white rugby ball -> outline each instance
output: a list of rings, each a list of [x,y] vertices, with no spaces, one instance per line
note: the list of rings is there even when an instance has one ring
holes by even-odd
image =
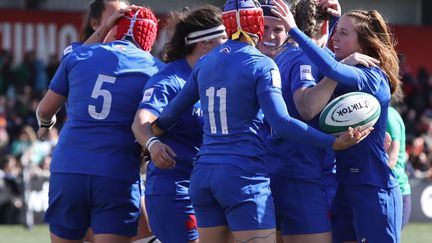
[[[338,135],[348,130],[349,127],[356,127],[361,126],[363,129],[374,125],[380,116],[381,108],[380,104],[374,96],[363,92],[351,92],[338,97],[330,102],[323,110],[319,118],[319,123],[320,129],[324,132],[335,135]]]

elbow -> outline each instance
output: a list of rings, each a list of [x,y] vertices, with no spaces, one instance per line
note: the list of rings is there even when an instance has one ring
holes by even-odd
[[[269,120],[271,127],[271,128],[275,134],[279,134],[280,135],[285,134],[287,129],[286,125],[290,123],[293,118],[289,116],[287,116],[277,120]]]
[[[55,115],[47,109],[43,104],[39,104],[37,107],[36,112],[36,114],[39,119],[47,121],[52,119],[51,118]]]
[[[134,121],[131,126],[132,131],[136,139],[137,139],[138,130],[138,126],[139,126],[136,121]]]
[[[304,109],[304,110],[299,111],[299,113],[301,117],[304,121],[308,121],[312,120],[315,116],[315,115],[312,110],[308,109]]]

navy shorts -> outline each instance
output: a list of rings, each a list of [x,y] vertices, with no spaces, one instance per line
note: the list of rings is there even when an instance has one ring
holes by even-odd
[[[268,175],[257,173],[252,173],[234,166],[225,164],[195,164],[192,174],[189,193],[196,212],[198,227],[202,228],[211,227],[223,226],[227,225],[233,231],[271,229],[275,228],[275,221],[273,201],[270,188]]]
[[[93,229],[94,234],[113,234],[131,237],[137,234],[138,223],[140,211],[139,207],[140,201],[140,181],[132,182],[106,177],[79,174],[59,173],[52,173],[50,177],[49,198],[49,206],[45,216],[45,220],[48,224],[52,233],[61,238],[69,240],[78,240],[83,239],[89,226]]]
[[[271,175],[271,188],[273,195],[277,221],[284,235],[311,234],[331,232],[330,210],[330,206],[327,199],[326,191],[323,185],[317,182],[305,180],[293,179],[278,175]]]
[[[387,189],[369,185],[339,185],[332,207],[333,217],[333,234],[334,242],[352,241],[365,242],[396,243],[400,242],[400,235],[402,220],[402,196],[398,187]]]
[[[175,194],[149,195],[145,195],[145,202],[149,220],[150,227],[154,235],[162,242],[167,243],[186,242],[198,239],[197,222],[196,224],[195,213],[187,191],[181,190],[177,190]],[[188,180],[186,184],[189,184]]]

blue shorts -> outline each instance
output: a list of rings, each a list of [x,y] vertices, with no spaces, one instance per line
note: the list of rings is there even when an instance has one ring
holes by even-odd
[[[336,180],[336,175],[332,173],[328,173],[323,176],[323,178],[322,182],[324,186],[326,193],[326,197],[329,205],[331,206],[333,202],[333,200],[335,196],[338,185],[337,178]]]
[[[396,243],[400,242],[400,235],[402,219],[402,198],[399,187],[389,189],[385,189],[369,185],[339,185],[334,201],[332,209],[333,213],[333,234],[334,242],[353,241],[365,242]]]
[[[145,202],[149,220],[150,227],[154,235],[162,242],[167,243],[186,242],[198,239],[197,222],[196,224],[195,214],[189,197],[186,190],[186,193],[167,194],[159,195],[145,195]]]
[[[274,200],[277,221],[284,235],[311,234],[331,232],[330,210],[330,206],[328,203],[325,188],[319,182],[297,179],[292,179],[278,175],[271,175],[271,188]]]
[[[195,164],[192,174],[189,192],[196,214],[199,228],[223,226],[227,225],[233,231],[237,231],[267,229],[271,229],[275,228],[275,221],[273,201],[269,185],[269,179],[267,175],[258,173],[254,174],[234,166],[223,164]]]
[[[139,207],[140,201],[140,194],[139,181],[132,182],[106,177],[79,174],[59,173],[52,173],[49,182],[49,206],[45,216],[45,222],[49,223],[50,231],[58,237],[69,240],[81,240],[90,226],[93,230],[94,234],[113,234],[131,237],[136,235],[140,211]]]

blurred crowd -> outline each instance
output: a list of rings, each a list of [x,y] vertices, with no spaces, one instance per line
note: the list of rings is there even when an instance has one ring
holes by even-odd
[[[57,142],[59,131],[66,117],[64,110],[58,113],[57,124],[46,141],[39,141],[36,136],[38,126],[35,116],[35,112],[38,102],[46,91],[49,83],[59,64],[58,56],[52,56],[46,65],[37,59],[34,52],[26,53],[22,63],[14,65],[13,56],[8,51],[2,50],[0,54],[0,224],[9,224],[22,223],[23,217],[23,171],[28,172],[31,178],[48,178],[51,153]],[[406,125],[407,151],[407,172],[410,177],[428,180],[432,180],[432,75],[428,73],[426,69],[411,70],[405,56],[400,56],[401,74],[405,96],[404,101],[398,108],[401,113]]]

